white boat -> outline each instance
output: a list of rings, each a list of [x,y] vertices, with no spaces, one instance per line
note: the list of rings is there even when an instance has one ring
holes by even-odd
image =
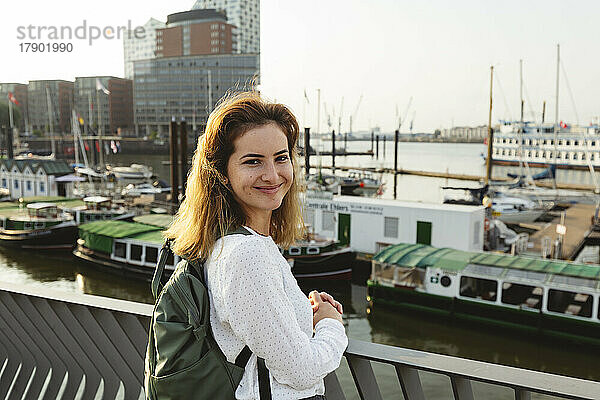
[[[146,179],[150,179],[153,175],[152,168],[141,164],[132,164],[129,166],[113,166],[107,165],[107,170],[109,174],[113,176],[117,180],[137,180],[142,181]]]
[[[555,164],[557,168],[580,169],[588,169],[590,164],[595,168],[600,167],[600,125],[582,126],[572,126],[564,124],[556,128],[553,124],[538,124],[527,121],[523,122],[501,121],[500,130],[494,133],[493,146],[493,163],[503,165],[520,165],[520,163],[526,163],[534,167],[547,167]],[[557,143],[555,147],[555,135]]]
[[[151,184],[150,183],[134,184],[129,184],[121,191],[121,195],[134,197],[143,195],[144,194],[151,194],[166,193],[170,192],[171,188],[163,185],[158,181],[156,181]]]
[[[549,205],[545,205],[545,207],[541,207],[529,199],[513,196],[501,196],[495,196],[492,201],[492,216],[500,220],[505,223],[511,224],[515,224],[523,222],[532,222],[543,215],[550,207]]]
[[[556,189],[529,185],[531,186],[517,187],[494,187],[495,190],[509,196],[525,197],[537,202],[548,203],[548,202],[561,203],[567,203],[571,204],[576,203],[595,204],[599,197],[598,195],[592,192],[581,191],[562,189]]]

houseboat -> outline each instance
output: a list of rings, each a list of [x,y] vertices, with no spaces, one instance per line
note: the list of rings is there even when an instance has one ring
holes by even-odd
[[[13,214],[0,217],[0,244],[10,246],[32,249],[68,249],[72,247],[77,235],[77,225],[73,216],[69,213],[60,210],[56,203],[48,202],[34,202],[26,205],[25,213],[19,208],[15,208]]]
[[[576,342],[600,345],[600,265],[577,264],[558,260],[539,259],[490,253],[472,252],[414,244],[401,243],[387,248],[375,255],[372,261],[372,271],[368,286],[368,300],[371,305],[389,305],[419,312],[428,311],[435,314],[496,326],[502,326],[548,337],[569,339]]]
[[[83,205],[79,205],[72,207],[64,207],[65,211],[70,212],[74,217],[77,224],[81,224],[101,220],[109,220],[114,219],[121,220],[131,218],[135,216],[135,213],[122,206],[113,203],[111,198],[100,196],[91,196],[83,198]]]
[[[151,279],[154,272],[161,248],[164,242],[162,235],[163,226],[154,225],[138,222],[131,222],[111,220],[112,221],[97,221],[79,226],[79,237],[73,254],[80,259],[95,266],[107,268],[117,272],[132,273]],[[168,275],[173,271],[180,258],[174,254],[167,259],[165,270]],[[156,217],[165,217],[160,214]]]

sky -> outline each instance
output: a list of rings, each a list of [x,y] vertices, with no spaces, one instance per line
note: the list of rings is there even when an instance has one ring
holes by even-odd
[[[428,132],[453,126],[471,126],[487,124],[489,107],[490,66],[494,65],[493,96],[493,120],[520,118],[519,60],[523,60],[525,119],[541,121],[543,102],[546,101],[546,121],[554,122],[557,47],[560,43],[561,63],[559,93],[559,120],[587,125],[600,116],[600,53],[598,45],[600,26],[595,20],[600,14],[600,3],[596,0],[531,0],[525,1],[405,0],[261,0],[261,91],[267,98],[289,105],[304,125],[323,131],[337,128],[340,117],[342,131],[348,131],[351,115],[353,132],[367,131],[379,126],[384,132],[394,131],[403,118],[402,132],[408,132],[412,121],[413,132]],[[21,82],[38,79],[73,79],[77,76],[111,75],[123,77],[123,44],[118,39],[73,40],[73,51],[62,53],[34,53],[21,51],[21,44],[34,40],[19,38],[18,26],[69,26],[74,29],[82,24],[100,26],[143,25],[151,17],[165,21],[168,14],[191,9],[194,0],[136,0],[118,1],[34,0],[2,3],[3,22],[0,26],[0,82]],[[317,123],[317,92],[321,100],[320,119]]]

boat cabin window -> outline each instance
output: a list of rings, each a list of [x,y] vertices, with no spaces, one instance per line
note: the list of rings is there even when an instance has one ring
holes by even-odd
[[[158,248],[154,247],[150,247],[148,245],[145,249],[146,252],[145,257],[145,261],[151,263],[156,263],[158,259]]]
[[[33,223],[31,222],[24,222],[24,228],[25,230],[32,229],[33,225]]]
[[[117,257],[122,258],[126,258],[126,243],[122,242],[115,242],[114,245],[114,256]]]
[[[502,285],[502,292],[501,301],[506,304],[514,305],[536,309],[541,309],[543,292],[543,288],[539,286],[533,286],[508,282],[504,282]]]
[[[131,244],[130,247],[130,259],[138,261],[142,261],[142,247],[141,245]]]
[[[592,313],[593,297],[592,295],[584,293],[559,290],[550,288],[548,296],[548,310],[550,311],[572,315],[583,317],[591,317]]]
[[[289,254],[292,255],[300,255],[301,253],[301,249],[297,247],[290,247],[288,251]]]
[[[319,254],[319,249],[318,247],[314,247],[310,246],[312,247],[307,247],[306,252],[307,250],[307,254],[316,255],[314,254]]]
[[[45,223],[43,222],[35,222],[34,227],[36,229],[41,229],[45,227]]]
[[[466,276],[462,276],[460,282],[460,295],[464,297],[474,298],[489,301],[495,302],[497,298],[498,282],[494,280],[478,278]]]

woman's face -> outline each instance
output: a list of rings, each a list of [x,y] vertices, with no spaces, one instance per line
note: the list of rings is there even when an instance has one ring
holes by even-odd
[[[278,208],[293,182],[293,168],[288,148],[287,138],[283,131],[273,122],[250,130],[241,135],[234,140],[234,151],[228,161],[227,168],[227,175],[236,199],[250,220],[266,216],[270,216],[272,211]]]

